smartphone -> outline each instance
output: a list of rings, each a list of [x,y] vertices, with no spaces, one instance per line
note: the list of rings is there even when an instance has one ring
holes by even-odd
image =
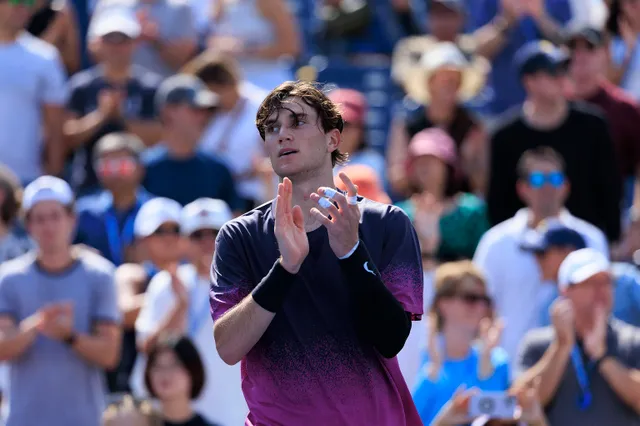
[[[514,419],[516,413],[517,403],[515,397],[509,395],[505,392],[497,392],[483,392],[473,395],[469,402],[469,415],[473,418],[483,416],[487,416],[491,419],[498,419],[509,420]]]

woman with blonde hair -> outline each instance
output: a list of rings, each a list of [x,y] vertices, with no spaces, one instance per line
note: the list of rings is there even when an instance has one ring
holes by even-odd
[[[502,321],[494,319],[492,301],[488,295],[484,277],[471,261],[461,261],[442,264],[435,272],[435,292],[430,310],[430,323],[428,347],[424,354],[416,385],[413,391],[414,401],[424,424],[430,424],[439,411],[447,402],[461,385],[487,391],[503,391],[509,388],[509,365],[506,353],[498,346],[503,328]]]

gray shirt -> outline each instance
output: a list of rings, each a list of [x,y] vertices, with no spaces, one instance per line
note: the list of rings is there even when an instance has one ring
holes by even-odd
[[[33,344],[20,357],[9,362],[8,411],[7,426],[99,426],[104,407],[105,389],[102,370],[82,359],[75,351],[64,344],[39,335]],[[9,315],[18,323],[33,314],[44,305],[54,302],[71,301],[74,307],[74,324],[76,332],[89,334],[97,321],[119,322],[120,317],[116,302],[116,293],[113,279],[114,267],[109,261],[88,251],[82,251],[77,261],[62,273],[53,275],[40,269],[36,263],[34,252],[0,265],[0,314]]]
[[[577,406],[581,391],[573,365],[570,359],[553,400],[544,408],[551,426],[579,425],[584,426],[629,426],[640,425],[640,416],[618,396],[597,369],[588,370],[589,383],[593,401],[590,407],[583,411]],[[607,339],[608,351],[624,366],[631,369],[640,369],[640,329],[617,320],[611,319]],[[539,361],[556,336],[552,327],[531,330],[525,337],[522,343],[518,365],[519,371],[525,371]],[[587,368],[588,362],[583,364]]]

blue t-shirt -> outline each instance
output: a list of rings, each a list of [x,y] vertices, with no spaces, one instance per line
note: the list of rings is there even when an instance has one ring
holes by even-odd
[[[479,350],[473,346],[467,358],[460,360],[445,360],[436,381],[430,380],[427,374],[427,365],[430,357],[425,353],[419,373],[417,383],[412,393],[414,401],[424,425],[430,425],[440,410],[449,400],[463,383],[467,389],[474,388],[484,391],[503,391],[508,389],[510,385],[509,362],[507,353],[502,348],[497,348],[492,351],[491,358],[494,369],[494,374],[485,379],[478,379]]]
[[[244,206],[236,192],[234,180],[227,166],[216,158],[209,154],[197,151],[190,158],[172,158],[167,149],[157,149],[142,157],[146,170],[146,174],[142,185],[150,192],[159,197],[164,197],[172,199],[184,205],[192,202],[199,198],[205,197],[224,200],[232,210],[241,210]]]
[[[357,335],[353,315],[350,287],[330,246],[326,227],[321,227],[307,234],[310,250],[283,305],[261,338],[242,360],[243,390],[250,411],[249,418],[253,424],[276,424],[322,426],[339,424],[360,425],[414,425],[420,422],[396,358],[384,359],[372,345],[364,342]],[[214,322],[245,298],[269,272],[280,255],[274,233],[273,202],[269,202],[224,225],[218,236],[212,269],[211,310]],[[381,279],[407,312],[418,315],[423,313],[423,278],[421,257],[416,234],[408,217],[397,207],[360,199],[361,213],[360,236],[381,275]]]
[[[124,249],[134,241],[133,223],[140,207],[143,203],[152,198],[151,194],[141,189],[138,193],[136,205],[125,211],[114,210],[112,196],[107,190],[94,195],[90,195],[80,198],[77,203],[78,218],[75,242],[85,244],[96,249],[106,258],[117,266],[124,262]]]

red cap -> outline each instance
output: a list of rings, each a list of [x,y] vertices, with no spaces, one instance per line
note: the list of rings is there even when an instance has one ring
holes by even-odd
[[[331,101],[338,105],[340,111],[343,119],[346,123],[363,124],[365,121],[368,106],[366,98],[361,92],[351,89],[337,89],[330,92],[328,96]]]
[[[457,162],[456,146],[454,141],[448,133],[441,129],[433,127],[421,131],[412,137],[409,147],[409,156],[414,159],[418,157],[430,155],[435,157],[450,165],[455,166]]]

